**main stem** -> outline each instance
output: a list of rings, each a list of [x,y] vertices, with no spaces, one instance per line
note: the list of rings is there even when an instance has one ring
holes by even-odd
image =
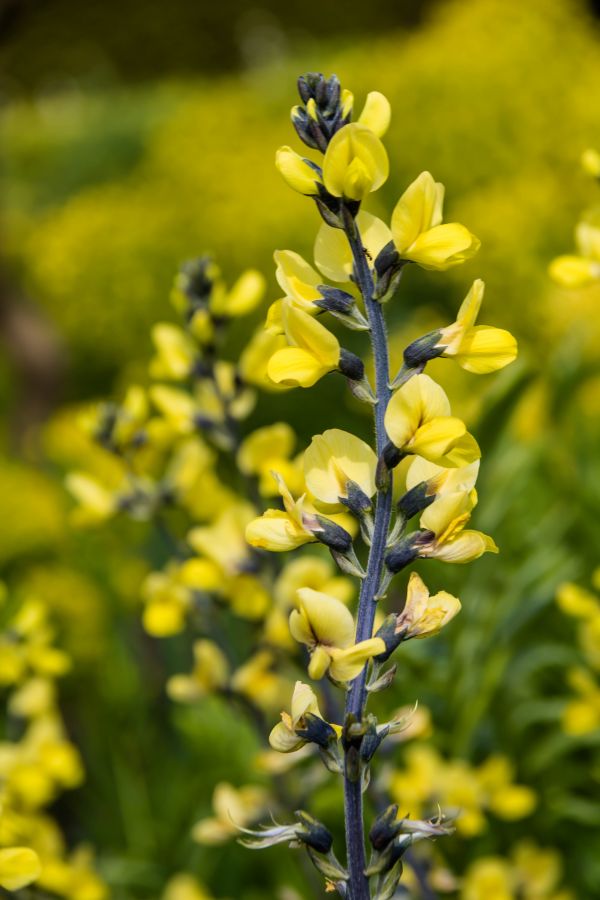
[[[384,419],[391,392],[389,385],[389,360],[386,327],[381,304],[373,299],[374,285],[371,272],[356,223],[352,220],[347,226],[346,233],[352,251],[356,281],[363,298],[370,327],[370,337],[375,370],[376,402],[374,412],[377,455],[380,456],[387,442]],[[373,533],[365,577],[361,584],[357,620],[356,643],[371,638],[377,603],[377,596],[381,578],[392,507],[391,484],[377,493]],[[349,900],[370,900],[369,881],[364,873],[366,866],[363,817],[362,780],[353,770],[350,774],[347,767],[344,779],[346,845],[349,876],[348,889]],[[365,705],[367,666],[352,683],[347,697],[346,715],[361,721]]]

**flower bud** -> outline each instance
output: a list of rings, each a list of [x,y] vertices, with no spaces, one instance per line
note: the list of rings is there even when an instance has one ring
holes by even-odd
[[[320,853],[327,854],[331,850],[333,843],[333,837],[327,828],[320,822],[302,810],[297,810],[296,815],[302,827],[296,831],[298,840]]]
[[[420,546],[433,540],[435,537],[434,533],[430,531],[419,530],[406,537],[394,546],[385,556],[385,564],[387,568],[392,574],[396,574],[416,559],[419,555]]]
[[[317,540],[338,553],[346,554],[352,549],[352,537],[344,528],[323,516],[316,514],[305,514],[303,518],[303,523],[307,529],[311,531]]]
[[[401,497],[397,505],[397,509],[404,519],[409,520],[429,506],[436,498],[435,491],[432,491],[431,486],[428,481],[422,481],[407,492]]]
[[[351,380],[360,382],[364,378],[365,370],[363,361],[355,354],[341,347],[338,367],[341,373]]]
[[[374,850],[381,852],[398,834],[402,826],[402,822],[397,820],[398,809],[398,805],[392,805],[382,812],[375,821],[369,833],[369,839]]]
[[[440,331],[434,331],[412,342],[404,351],[403,356],[405,365],[409,368],[413,369],[422,367],[430,360],[442,355],[444,351],[444,346],[437,346],[442,336]]]

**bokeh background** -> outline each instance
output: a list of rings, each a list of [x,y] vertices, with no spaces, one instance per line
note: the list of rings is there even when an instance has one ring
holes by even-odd
[[[576,624],[555,605],[557,587],[570,580],[589,587],[600,562],[600,286],[566,292],[548,279],[548,262],[573,247],[573,229],[582,211],[600,201],[600,189],[580,168],[581,151],[600,144],[600,24],[594,4],[580,0],[435,0],[333,4],[182,0],[83,4],[67,0],[5,0],[0,8],[1,191],[0,308],[0,391],[6,412],[0,434],[0,560],[3,576],[17,592],[36,591],[50,607],[76,665],[61,687],[64,715],[88,771],[84,786],[63,795],[53,811],[71,841],[93,843],[112,898],[157,898],[170,875],[182,869],[197,872],[216,897],[274,897],[286,876],[302,891],[300,876],[289,876],[287,850],[258,858],[232,845],[207,850],[191,843],[188,829],[209,808],[213,785],[222,778],[240,784],[247,778],[256,738],[218,702],[178,709],[165,699],[164,680],[181,666],[181,643],[152,641],[139,623],[139,584],[156,549],[149,528],[121,522],[106,531],[80,533],[71,529],[64,473],[81,461],[75,418],[81,404],[119,392],[146,369],[152,323],[176,317],[167,298],[179,262],[210,249],[230,280],[250,265],[265,272],[271,300],[277,296],[271,259],[274,248],[292,248],[309,257],[318,221],[314,206],[285,188],[272,164],[276,147],[292,142],[288,115],[300,71],[336,72],[360,100],[374,88],[390,97],[394,118],[386,139],[392,175],[370,210],[386,216],[406,184],[425,168],[447,185],[447,219],[465,222],[483,241],[478,258],[444,276],[410,270],[389,313],[397,352],[409,338],[451,318],[474,276],[487,281],[484,321],[511,329],[520,342],[520,361],[498,375],[477,380],[446,365],[443,376],[454,406],[475,431],[484,451],[478,526],[494,535],[502,555],[439,575],[463,600],[463,613],[432,651],[408,648],[398,702],[412,703],[416,696],[432,711],[435,745],[444,755],[478,764],[494,752],[510,757],[517,780],[537,793],[534,812],[516,823],[493,817],[471,840],[456,839],[453,856],[458,873],[481,854],[505,854],[523,836],[560,851],[567,885],[583,900],[600,896],[600,729],[566,735],[561,718],[570,696],[569,669],[590,666],[579,644]],[[259,404],[253,425],[288,418],[303,441],[332,424],[364,433],[369,423],[332,378],[313,392],[269,396]]]

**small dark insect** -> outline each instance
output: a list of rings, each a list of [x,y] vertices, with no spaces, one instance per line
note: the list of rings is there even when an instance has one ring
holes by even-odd
[[[363,247],[363,251],[368,259],[368,260],[372,262],[373,260],[373,258],[367,248]]]

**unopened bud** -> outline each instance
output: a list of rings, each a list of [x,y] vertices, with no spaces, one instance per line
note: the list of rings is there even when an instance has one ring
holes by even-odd
[[[333,837],[326,827],[320,822],[302,810],[297,810],[296,815],[302,827],[296,833],[299,840],[319,853],[327,854],[331,850],[333,843]]]
[[[374,849],[380,852],[385,849],[401,830],[402,822],[397,820],[398,809],[398,805],[392,805],[387,808],[375,821],[369,833],[369,839]]]
[[[438,346],[440,340],[442,336],[441,331],[435,331],[419,338],[411,343],[404,351],[403,356],[406,367],[410,369],[421,368],[429,361],[442,355],[444,351],[444,346]]]
[[[407,521],[428,507],[435,500],[436,496],[430,485],[426,480],[416,485],[401,497],[397,505],[398,510]]]
[[[435,538],[434,533],[430,531],[420,530],[409,535],[393,547],[387,554],[385,558],[385,565],[392,574],[396,574],[416,559],[422,546],[428,543]]]
[[[307,529],[313,533],[316,539],[331,549],[339,553],[348,554],[352,547],[352,537],[344,528],[323,516],[316,514],[305,514],[303,517],[303,523]]]

